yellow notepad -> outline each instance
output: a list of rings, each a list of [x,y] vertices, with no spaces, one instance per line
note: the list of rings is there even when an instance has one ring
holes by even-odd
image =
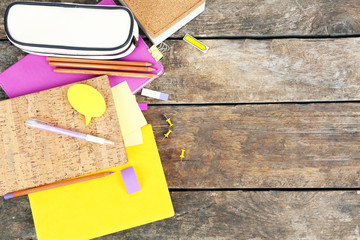
[[[126,148],[128,156],[128,163],[120,166],[104,170],[105,171],[115,171],[114,174],[98,179],[57,188],[35,193],[29,195],[30,202],[36,230],[37,236],[39,240],[48,239],[55,240],[90,239],[141,225],[173,216],[174,211],[151,125],[149,124],[142,128],[143,144]],[[141,187],[140,191],[129,195],[126,190],[119,171],[131,166],[134,167]]]

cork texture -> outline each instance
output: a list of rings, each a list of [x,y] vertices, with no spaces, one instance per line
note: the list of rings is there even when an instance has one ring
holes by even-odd
[[[72,108],[67,99],[67,90],[72,84],[0,102],[0,152],[1,156],[0,179],[0,195],[18,190],[30,188],[74,177],[127,163],[127,157],[107,75],[95,78],[80,82],[95,87],[103,96],[107,105],[105,114],[97,118],[93,118],[89,125],[85,126],[84,116]],[[105,145],[89,142],[80,139],[28,127],[24,124],[29,118],[34,118],[51,123],[55,126],[104,138],[113,141],[116,145]]]
[[[205,2],[205,0],[149,0],[145,1],[133,0],[122,0],[131,10],[137,19],[146,30],[152,38],[156,38],[168,29],[181,20]]]

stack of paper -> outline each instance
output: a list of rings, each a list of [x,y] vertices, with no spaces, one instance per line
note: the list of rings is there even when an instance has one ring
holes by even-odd
[[[102,171],[111,171],[116,172],[107,177],[35,193],[29,195],[38,240],[47,239],[58,240],[85,239],[90,239],[173,216],[174,211],[151,125],[140,128],[140,135],[133,139],[141,138],[142,144],[126,148],[129,163]],[[126,82],[112,88],[117,107],[121,130],[126,133],[130,133],[146,121],[134,99],[128,95],[132,95]],[[121,176],[120,170],[133,166],[140,184],[141,190],[132,194],[128,194]]]
[[[89,239],[94,238],[141,225],[173,216],[174,212],[166,181],[153,134],[151,125],[146,125],[142,130],[144,143],[143,144],[127,148],[129,163],[121,166],[105,170],[106,171],[116,171],[111,175],[103,178],[66,186],[29,195],[37,236],[39,240],[46,239],[56,240]],[[130,195],[127,193],[119,171],[133,165],[140,183],[141,190]]]

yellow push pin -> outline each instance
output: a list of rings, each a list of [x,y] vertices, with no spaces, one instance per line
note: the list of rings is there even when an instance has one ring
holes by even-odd
[[[164,139],[169,137],[169,136],[172,131],[171,132],[170,128],[166,134],[164,134],[164,138],[161,140],[165,140]]]
[[[171,126],[169,127],[173,126],[173,125],[170,118],[168,118],[164,113],[164,116],[166,120],[166,122],[169,122],[167,123]]]
[[[183,149],[181,149],[181,155],[180,156],[181,162],[182,160],[185,156],[184,155],[185,150]]]

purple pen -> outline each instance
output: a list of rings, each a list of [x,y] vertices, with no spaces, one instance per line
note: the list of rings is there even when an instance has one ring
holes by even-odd
[[[114,145],[115,143],[106,139],[86,134],[73,131],[56,127],[45,122],[36,119],[30,118],[32,119],[27,120],[25,124],[29,127],[43,130],[60,134],[76,138],[81,139],[92,142],[103,144]]]

